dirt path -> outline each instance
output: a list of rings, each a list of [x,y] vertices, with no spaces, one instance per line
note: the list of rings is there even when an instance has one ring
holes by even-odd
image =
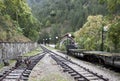
[[[35,67],[30,75],[29,81],[73,81],[75,80],[68,75],[68,74],[62,72],[62,70],[56,63],[49,55],[48,53],[46,56],[45,54],[45,56]]]

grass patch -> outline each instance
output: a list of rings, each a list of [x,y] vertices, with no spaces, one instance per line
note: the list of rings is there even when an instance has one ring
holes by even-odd
[[[48,49],[54,50],[56,49],[49,46],[47,46]]]
[[[16,60],[9,60],[9,64],[11,64],[9,66],[16,63]],[[4,63],[0,63],[0,68],[1,70],[4,66]]]
[[[51,50],[58,50],[58,49],[51,47],[47,45],[44,46]]]
[[[39,46],[38,48],[34,50],[23,55],[24,56],[33,56],[38,54],[42,52],[42,50]]]
[[[13,64],[17,61],[15,60],[10,60],[9,63],[11,64]]]
[[[23,55],[24,56],[33,56],[37,54],[42,52],[42,50],[39,46],[38,48],[34,50]],[[11,60],[13,59],[9,60],[9,64],[11,65],[16,63],[16,60]],[[0,68],[1,70],[4,66],[4,63],[0,63]]]
[[[4,64],[2,63],[0,63],[0,69],[4,67]]]

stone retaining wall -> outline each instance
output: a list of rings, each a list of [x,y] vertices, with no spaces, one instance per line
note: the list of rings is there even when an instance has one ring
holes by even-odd
[[[0,41],[0,62],[2,62],[2,60],[8,60],[16,58],[18,56],[20,56],[30,51],[35,49],[36,47],[37,49],[37,43],[31,43],[33,42],[25,43],[15,43],[5,42],[1,43]]]

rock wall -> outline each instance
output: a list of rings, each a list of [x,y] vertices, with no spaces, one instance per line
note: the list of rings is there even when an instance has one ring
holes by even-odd
[[[2,62],[4,60],[8,60],[16,58],[18,56],[20,56],[28,52],[37,48],[37,43],[31,43],[33,42],[25,43],[16,43],[4,42],[0,42],[0,62]]]

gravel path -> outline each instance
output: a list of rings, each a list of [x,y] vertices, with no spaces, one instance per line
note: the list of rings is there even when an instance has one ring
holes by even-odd
[[[74,79],[67,74],[62,72],[62,68],[56,64],[56,62],[48,55],[50,54],[46,54],[44,58],[38,63],[32,71],[30,75],[30,77],[28,81],[74,81]]]

